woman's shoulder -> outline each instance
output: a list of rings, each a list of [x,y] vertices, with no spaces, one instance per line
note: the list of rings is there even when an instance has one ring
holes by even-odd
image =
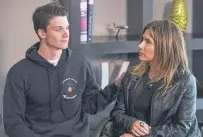
[[[126,87],[126,83],[128,86],[133,80],[134,82],[138,80],[139,79],[135,77],[132,72],[133,71],[133,67],[129,67],[125,73],[124,77],[122,79],[122,85],[123,83]]]
[[[192,72],[188,70],[189,71],[184,72],[186,73],[185,76],[185,83],[184,84],[186,87],[192,85],[196,84],[196,79]]]
[[[186,70],[184,71],[179,71],[178,73],[179,77],[178,75],[178,80],[182,82],[184,86],[185,87],[196,84],[196,79],[192,72],[190,70]]]
[[[126,78],[124,79],[128,79],[135,80],[133,81],[140,79],[134,75],[135,66],[130,66],[127,70],[124,77]]]

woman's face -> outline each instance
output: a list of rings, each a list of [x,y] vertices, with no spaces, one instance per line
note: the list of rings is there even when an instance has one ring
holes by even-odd
[[[139,58],[141,61],[145,61],[150,62],[153,60],[154,56],[155,44],[153,39],[150,34],[150,30],[145,30],[145,31],[142,37],[142,40],[138,46],[139,50]]]

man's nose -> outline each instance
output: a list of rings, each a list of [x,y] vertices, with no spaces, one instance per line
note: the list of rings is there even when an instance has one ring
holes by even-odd
[[[69,35],[69,30],[65,30],[63,36],[64,37],[68,37]]]

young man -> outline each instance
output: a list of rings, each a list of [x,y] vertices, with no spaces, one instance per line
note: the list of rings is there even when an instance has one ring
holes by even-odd
[[[107,86],[105,89],[101,90],[96,83],[94,75],[91,68],[90,63],[83,55],[74,52],[68,49],[69,31],[69,24],[67,18],[67,11],[62,7],[56,4],[50,3],[36,9],[33,15],[34,28],[40,40],[40,41],[27,50],[25,59],[23,59],[13,66],[8,73],[3,99],[4,101],[4,125],[6,134],[10,137],[89,137],[89,133],[87,113],[94,114],[102,110],[116,98],[118,90],[114,83]]]

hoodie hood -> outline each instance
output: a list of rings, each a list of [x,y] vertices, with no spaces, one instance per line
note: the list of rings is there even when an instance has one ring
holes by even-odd
[[[33,61],[38,64],[45,67],[49,67],[47,68],[54,66],[50,63],[44,58],[37,53],[39,52],[37,52],[40,46],[40,42],[38,42],[36,43],[29,48],[26,52],[26,58],[28,58],[28,59]],[[71,54],[71,50],[67,48],[68,49],[63,50],[62,54],[57,65],[58,66],[62,65],[67,61]]]

